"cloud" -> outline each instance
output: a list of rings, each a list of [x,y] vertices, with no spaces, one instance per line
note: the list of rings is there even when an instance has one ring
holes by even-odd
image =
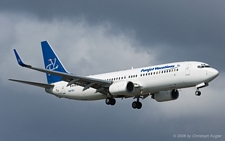
[[[1,25],[0,43],[1,47],[0,58],[1,73],[0,78],[1,88],[0,109],[1,113],[0,122],[0,140],[7,140],[131,140],[174,140],[173,134],[224,134],[224,114],[223,109],[224,89],[223,85],[224,75],[224,67],[220,61],[224,59],[223,22],[224,24],[222,2],[213,3],[209,1],[199,2],[163,2],[131,1],[128,5],[127,1],[115,2],[99,2],[91,3],[84,1],[68,1],[61,3],[57,0],[54,5],[51,1],[39,2],[28,2],[22,1],[18,2],[0,1],[1,11],[0,15]],[[105,105],[104,100],[88,102],[59,99],[46,93],[41,89],[7,81],[8,78],[15,78],[41,82],[45,82],[45,74],[21,68],[17,64],[12,49],[16,48],[24,61],[35,66],[42,67],[43,65],[40,42],[47,39],[53,47],[63,63],[70,72],[82,75],[86,75],[124,69],[128,69],[132,66],[136,68],[149,65],[174,61],[193,60],[205,61],[214,67],[220,69],[220,75],[210,85],[202,90],[202,96],[197,98],[194,94],[195,88],[181,90],[179,99],[171,102],[159,103],[149,98],[142,101],[144,107],[140,110],[134,110],[130,107],[133,99],[118,100],[114,107]]]
[[[137,49],[135,45],[137,44],[135,40],[132,36],[122,32],[116,33],[111,34],[112,26],[108,23],[103,23],[102,25],[94,26],[93,27],[88,25],[83,21],[71,22],[66,20],[64,21],[60,21],[56,20],[52,22],[40,22],[30,16],[26,17],[19,15],[6,14],[7,16],[2,15],[2,20],[12,24],[5,24],[4,27],[5,31],[3,31],[4,35],[13,34],[13,38],[9,37],[5,41],[10,40],[7,42],[3,42],[5,49],[2,53],[3,57],[8,59],[1,63],[5,64],[15,64],[14,58],[10,58],[5,56],[13,56],[12,48],[16,48],[21,55],[22,59],[26,62],[38,66],[43,66],[41,50],[40,45],[40,41],[48,40],[53,47],[56,51],[61,59],[71,72],[82,74],[93,74],[102,72],[111,71],[122,69],[128,69],[132,66],[135,67],[139,67],[153,63],[154,63],[154,53],[150,54],[141,49]],[[10,31],[10,29],[14,29],[14,31]],[[8,17],[5,21],[5,17]],[[91,68],[96,68],[94,70]]]
[[[171,62],[179,60],[191,60],[204,61],[213,65],[220,70],[224,70],[224,66],[217,62],[223,59],[225,31],[224,24],[225,22],[223,14],[225,12],[223,6],[225,1],[219,1],[213,2],[209,0],[203,1],[138,1],[132,0],[128,2],[123,0],[119,2],[115,1],[106,1],[96,0],[94,4],[87,1],[77,1],[67,0],[62,2],[57,0],[53,5],[51,0],[31,2],[23,0],[19,2],[11,1],[0,1],[0,10],[7,13],[20,13],[24,15],[29,15],[37,18],[36,20],[43,22],[51,22],[56,20],[61,21],[67,20],[73,22],[77,20],[85,20],[88,26],[95,27],[105,22],[109,23],[113,30],[110,31],[121,31],[125,33],[132,31],[134,33],[133,36],[140,46],[137,48],[141,48],[148,52],[152,52],[152,50],[158,50],[161,57],[156,58],[159,62],[163,63],[167,61]],[[212,55],[214,59],[207,57]]]
[[[127,35],[121,32],[112,34],[110,24],[105,24],[94,27],[85,24],[85,21],[79,21],[75,24],[68,21],[39,22],[35,18],[28,16],[23,16],[15,14],[2,14],[0,19],[5,21],[4,27],[6,36],[10,31],[13,38],[9,36],[4,44],[5,48],[2,50],[1,55],[5,60],[1,62],[2,74],[0,78],[1,82],[3,95],[1,95],[1,110],[3,114],[2,119],[2,131],[1,140],[12,140],[16,139],[23,140],[32,139],[36,138],[42,134],[44,139],[62,139],[68,135],[66,130],[74,131],[78,134],[77,139],[82,139],[86,130],[92,129],[98,126],[98,130],[94,131],[94,134],[98,134],[108,128],[115,130],[117,125],[104,126],[111,120],[116,123],[117,116],[111,113],[112,107],[107,107],[103,101],[92,102],[88,103],[84,102],[64,100],[62,99],[58,100],[53,96],[47,94],[41,89],[7,81],[8,78],[15,78],[41,82],[45,82],[45,76],[44,74],[22,68],[17,65],[12,49],[15,47],[20,54],[24,62],[37,66],[43,65],[40,47],[40,41],[47,39],[52,43],[54,48],[64,63],[70,70],[74,70],[79,74],[84,74],[105,72],[111,70],[126,69],[132,65],[139,67],[154,62],[153,55],[149,56],[144,50],[135,48],[136,42],[132,35]],[[16,133],[12,136],[8,135],[11,131]],[[62,131],[60,130],[64,130],[63,136],[58,136]],[[96,117],[97,113],[97,118],[90,119],[89,116]],[[71,135],[68,139],[75,139]],[[119,110],[117,106],[113,111]],[[88,115],[87,111],[91,112],[91,115]],[[104,113],[97,111],[109,111]],[[13,31],[7,29],[12,27]],[[129,101],[129,110],[131,107]],[[48,134],[54,135],[49,137]],[[106,117],[110,115],[113,117]],[[55,130],[53,133],[51,130]],[[87,137],[86,139],[92,139]],[[106,137],[102,137],[104,140]],[[68,133],[72,134],[73,132]]]

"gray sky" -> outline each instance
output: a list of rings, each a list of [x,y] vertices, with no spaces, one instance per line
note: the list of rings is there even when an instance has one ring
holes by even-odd
[[[223,62],[225,49],[225,16],[224,1],[216,1],[204,0],[195,1],[191,0],[187,1],[176,0],[162,1],[140,1],[132,0],[108,1],[96,0],[92,2],[84,0],[44,1],[30,1],[22,0],[18,1],[0,0],[0,44],[1,48],[0,57],[0,66],[1,70],[0,81],[0,109],[1,113],[0,120],[0,140],[55,140],[131,140],[178,140],[172,135],[184,134],[195,135],[223,135],[219,139],[209,138],[205,140],[224,140],[225,135],[224,106],[225,93],[224,80],[225,76],[224,72],[225,66]],[[88,102],[60,99],[45,93],[43,89],[10,82],[6,79],[14,78],[40,82],[46,82],[45,74],[22,68],[17,65],[13,52],[15,47],[24,61],[35,66],[43,67],[40,41],[48,40],[55,50],[66,68],[71,72],[81,75],[87,75],[137,67],[152,65],[177,61],[193,60],[206,62],[220,71],[220,75],[207,87],[201,90],[203,95],[199,97],[194,96],[195,88],[184,89],[180,91],[180,96],[178,100],[164,103],[159,103],[149,98],[145,99],[141,110],[132,110],[131,105],[133,99],[118,100],[114,107],[105,105],[104,100]],[[202,138],[192,138],[192,140],[202,140]]]

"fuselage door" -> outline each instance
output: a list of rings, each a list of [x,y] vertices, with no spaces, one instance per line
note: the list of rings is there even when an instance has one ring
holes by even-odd
[[[61,94],[66,94],[65,86],[62,86],[62,89]]]
[[[186,76],[190,76],[190,74],[191,64],[187,64],[186,67],[185,72]]]

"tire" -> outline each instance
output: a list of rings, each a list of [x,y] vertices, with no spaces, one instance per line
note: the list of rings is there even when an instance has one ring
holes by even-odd
[[[142,103],[141,102],[137,102],[137,109],[141,109],[142,107]]]
[[[108,105],[112,104],[111,103],[111,99],[110,98],[106,98],[105,103]]]
[[[200,96],[201,94],[201,92],[200,91],[196,91],[195,94],[196,96]]]
[[[114,98],[109,99],[111,100],[111,103],[110,103],[112,106],[115,105],[116,101]]]
[[[132,106],[135,110],[136,109],[138,104],[137,103],[135,100],[132,104]]]

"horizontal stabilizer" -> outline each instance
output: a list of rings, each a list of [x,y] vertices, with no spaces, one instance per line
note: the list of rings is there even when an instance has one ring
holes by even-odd
[[[54,87],[54,85],[46,84],[34,82],[26,81],[21,80],[9,79],[11,81],[22,83],[26,84],[40,87],[45,88],[50,88]]]
[[[47,41],[43,41],[42,44],[43,55],[45,62],[45,68],[37,68],[23,62],[17,51],[14,48],[15,57],[16,55],[17,62],[20,66],[37,71],[46,73],[48,80],[48,84],[39,83],[20,80],[8,79],[11,81],[13,81],[31,85],[40,87],[45,88],[53,88],[54,86],[53,84],[56,82],[63,81],[68,82],[67,86],[74,84],[78,85],[85,88],[82,90],[85,90],[89,88],[93,88],[96,89],[96,92],[99,92],[107,96],[109,87],[112,83],[112,81],[109,81],[101,79],[83,76],[80,76],[72,74],[67,71],[66,70],[57,56],[54,51],[48,43]]]

